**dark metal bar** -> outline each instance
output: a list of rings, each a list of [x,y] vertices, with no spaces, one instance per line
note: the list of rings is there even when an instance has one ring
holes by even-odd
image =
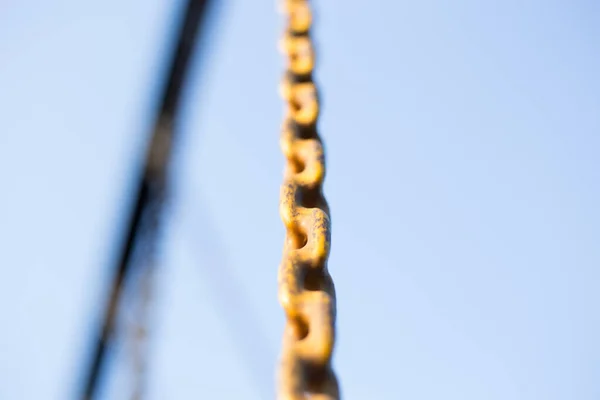
[[[133,249],[144,227],[142,222],[148,213],[159,214],[165,193],[168,166],[171,155],[171,146],[174,136],[174,124],[190,60],[195,49],[199,30],[204,22],[209,0],[189,0],[186,9],[173,57],[165,81],[160,105],[158,109],[154,128],[148,149],[142,176],[139,182],[135,202],[131,211],[126,233],[118,261],[115,266],[115,271],[104,313],[101,331],[96,340],[80,399],[87,400],[96,399],[99,381],[112,335],[123,286],[131,269]],[[155,236],[150,235],[150,240]]]

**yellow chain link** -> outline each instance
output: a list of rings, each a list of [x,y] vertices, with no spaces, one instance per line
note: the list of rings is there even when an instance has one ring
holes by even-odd
[[[334,345],[336,308],[335,289],[327,268],[330,245],[330,226],[329,209],[322,192],[322,187],[325,174],[325,162],[323,146],[316,127],[319,113],[317,90],[312,78],[314,63],[314,50],[310,35],[312,20],[311,10],[307,0],[284,0],[282,9],[287,18],[287,24],[280,48],[286,56],[287,70],[280,87],[281,94],[287,104],[280,145],[287,160],[280,200],[280,214],[286,228],[286,236],[283,259],[279,271],[279,299],[287,317],[279,374],[278,400],[339,400],[339,390],[336,376],[332,370],[331,362]]]

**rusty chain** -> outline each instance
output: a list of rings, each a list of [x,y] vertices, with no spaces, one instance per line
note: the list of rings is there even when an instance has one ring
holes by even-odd
[[[286,58],[287,70],[280,86],[280,93],[286,103],[280,146],[287,160],[280,197],[280,214],[286,228],[286,235],[283,258],[279,271],[279,300],[286,314],[286,319],[279,373],[278,400],[339,400],[339,386],[331,365],[335,336],[336,301],[334,285],[327,269],[327,263],[330,247],[330,226],[329,207],[323,195],[322,187],[325,174],[325,160],[322,142],[317,132],[319,105],[317,90],[312,75],[315,63],[314,50],[310,35],[312,20],[311,8],[307,0],[283,0],[282,10],[288,21],[280,46]]]

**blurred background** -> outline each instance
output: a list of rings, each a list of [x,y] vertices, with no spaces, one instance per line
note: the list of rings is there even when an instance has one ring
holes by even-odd
[[[325,191],[333,215],[332,251],[329,264],[338,295],[338,338],[334,363],[345,399],[599,400],[600,396],[600,290],[600,157],[600,3],[592,1],[510,0],[499,2],[426,0],[422,1],[314,1],[318,65],[315,76],[322,94],[322,115],[319,126],[326,145],[328,168]],[[0,399],[77,399],[87,376],[136,195],[147,147],[187,4],[186,0],[25,1],[0,1],[0,295]],[[98,383],[98,399],[132,399],[143,368],[144,399],[272,399],[284,317],[277,300],[277,273],[285,232],[277,210],[284,163],[278,144],[284,105],[276,90],[285,65],[276,45],[284,24],[273,1],[226,0],[209,3],[182,88],[164,210],[153,265],[149,292],[133,273],[131,293],[123,296],[124,307]],[[141,309],[147,329],[146,340],[136,341],[134,328]]]

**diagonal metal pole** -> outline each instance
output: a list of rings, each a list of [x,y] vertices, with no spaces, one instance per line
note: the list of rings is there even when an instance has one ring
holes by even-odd
[[[143,221],[149,213],[158,215],[161,209],[160,205],[165,195],[167,170],[171,156],[171,149],[175,133],[174,127],[181,95],[192,53],[195,49],[199,30],[205,19],[209,0],[188,0],[184,16],[169,70],[166,77],[161,100],[156,116],[154,129],[150,141],[141,178],[138,184],[135,202],[131,211],[126,233],[115,268],[107,303],[104,312],[101,330],[95,342],[84,383],[81,396],[81,400],[91,400],[96,398],[99,384],[99,380],[106,358],[108,347],[112,337],[118,308],[125,281],[131,270],[132,256],[135,244],[143,229]]]

